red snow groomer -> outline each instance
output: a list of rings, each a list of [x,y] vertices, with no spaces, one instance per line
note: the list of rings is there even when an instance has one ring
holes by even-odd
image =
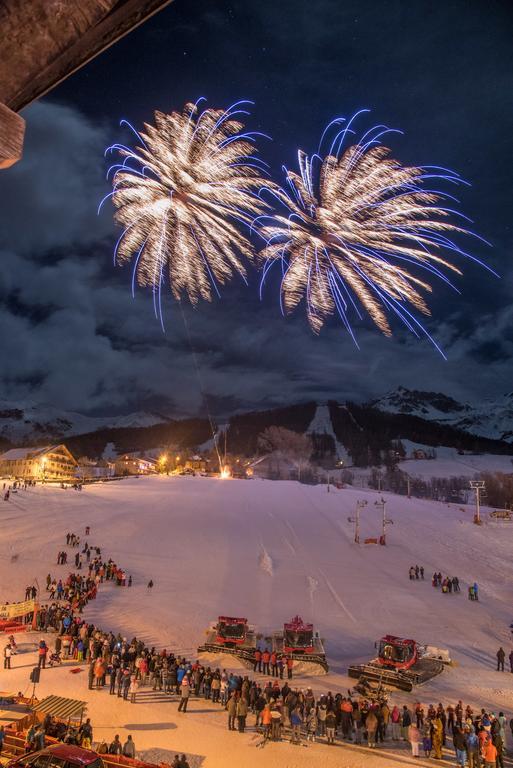
[[[239,618],[222,616],[218,618],[216,629],[216,642],[230,648],[235,646],[244,644],[247,635],[248,627],[246,618]]]
[[[272,637],[272,647],[275,652],[286,656],[304,664],[320,666],[325,673],[329,670],[322,641],[318,633],[314,631],[313,624],[304,622],[300,616],[297,615],[289,621],[285,623],[282,631],[275,632]]]
[[[206,642],[198,648],[198,653],[227,653],[238,657],[247,662],[253,662],[256,645],[255,629],[249,625],[246,618],[237,617],[219,616],[217,622],[212,623],[206,633]]]
[[[449,652],[432,646],[421,646],[413,639],[405,639],[390,635],[386,635],[379,641],[378,656],[366,664],[349,666],[348,673],[350,677],[376,681],[383,685],[387,685],[407,691],[411,691],[414,685],[419,685],[441,673],[445,664],[450,664]]]
[[[301,617],[296,616],[289,622],[284,624],[283,641],[283,652],[288,653],[309,654],[314,652],[313,624],[307,624],[302,621]]]

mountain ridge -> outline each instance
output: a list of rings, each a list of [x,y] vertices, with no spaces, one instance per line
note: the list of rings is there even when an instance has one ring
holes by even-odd
[[[478,409],[441,393],[400,388],[368,403],[357,403],[330,401],[322,403],[311,401],[265,410],[258,410],[235,414],[228,419],[222,418],[223,428],[216,426],[217,432],[227,432],[223,442],[229,454],[252,456],[259,454],[259,436],[268,426],[280,426],[311,436],[315,455],[320,461],[342,459],[345,465],[369,466],[386,462],[394,453],[402,440],[430,447],[447,446],[463,452],[513,454],[513,395],[505,396],[503,404],[503,422],[490,425],[490,411],[496,406],[483,404]],[[212,444],[212,426],[207,418],[173,418],[154,413],[138,412],[119,417],[92,417],[51,407],[25,403],[15,404],[0,400],[0,440],[5,445],[39,445],[49,442],[65,442],[76,456],[100,457],[107,443],[114,444],[118,453],[159,449],[197,450],[199,446]]]
[[[475,406],[468,403],[460,403],[453,398],[442,393],[419,390],[411,390],[404,387],[398,387],[380,398],[374,400],[369,403],[379,410],[391,413],[399,413],[417,416],[426,420],[450,425],[474,435],[513,443],[513,392],[506,393],[499,398],[486,400]]]

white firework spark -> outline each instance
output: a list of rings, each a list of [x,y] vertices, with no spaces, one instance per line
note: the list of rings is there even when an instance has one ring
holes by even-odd
[[[453,196],[425,187],[427,180],[440,179],[456,184],[465,182],[456,174],[443,168],[405,166],[392,158],[389,149],[381,145],[380,138],[391,130],[379,125],[366,133],[359,142],[341,152],[345,138],[350,133],[353,119],[336,133],[326,156],[315,155],[311,158],[299,151],[299,174],[285,170],[288,189],[271,190],[274,196],[287,209],[287,215],[262,216],[260,231],[267,243],[261,254],[266,261],[263,272],[262,285],[271,266],[279,260],[284,265],[280,299],[285,312],[292,312],[304,298],[311,329],[318,333],[329,316],[337,312],[354,339],[349,317],[350,308],[361,318],[358,304],[364,308],[378,328],[387,336],[392,335],[387,313],[393,312],[415,334],[424,333],[440,349],[408,308],[408,304],[426,315],[430,314],[424,295],[433,291],[430,283],[412,273],[409,267],[413,265],[451,285],[441,267],[461,275],[460,269],[451,262],[448,253],[459,254],[481,262],[463,251],[447,235],[454,233],[473,234],[449,220],[451,211],[443,201]],[[339,117],[329,125],[321,139],[321,145],[329,128],[346,121]]]
[[[212,289],[219,293],[217,284],[225,284],[235,272],[246,278],[245,260],[252,260],[254,252],[248,237],[240,232],[237,222],[249,227],[254,218],[268,207],[257,195],[264,183],[265,163],[256,156],[255,141],[258,132],[245,132],[240,117],[249,114],[245,106],[251,102],[238,102],[226,110],[205,108],[201,111],[196,104],[186,104],[182,113],[155,113],[155,125],[145,124],[143,132],[139,133],[124,121],[134,132],[142,144],[134,149],[117,143],[106,151],[116,151],[123,159],[108,170],[113,172],[113,191],[109,194],[116,208],[115,219],[124,229],[115,248],[114,261],[121,264],[133,261],[132,289],[136,283],[153,288],[155,311],[161,316],[161,289],[167,279],[176,298],[186,295],[194,305],[199,299],[212,300]]]

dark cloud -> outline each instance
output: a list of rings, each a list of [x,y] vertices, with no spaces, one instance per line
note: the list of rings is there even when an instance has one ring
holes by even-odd
[[[23,162],[0,174],[0,259],[0,396],[16,400],[27,397],[82,411],[120,411],[143,407],[187,413],[209,410],[219,415],[238,409],[272,406],[300,400],[369,399],[397,386],[444,391],[460,399],[476,399],[510,390],[512,351],[510,186],[513,167],[510,126],[513,116],[510,86],[513,70],[510,3],[456,2],[449,4],[322,0],[315,4],[290,0],[277,3],[250,1],[234,6],[200,1],[174,4],[67,81],[46,101],[27,109],[27,141]],[[500,282],[469,262],[458,284],[461,296],[440,285],[435,292],[429,330],[440,342],[449,360],[445,362],[426,341],[413,338],[396,326],[394,339],[384,339],[365,322],[355,324],[360,350],[334,321],[317,337],[312,335],[301,312],[283,319],[278,304],[279,281],[270,277],[262,303],[258,298],[258,275],[252,273],[248,289],[236,280],[224,290],[222,300],[181,309],[168,297],[165,302],[165,335],[154,316],[150,292],[140,290],[131,298],[129,269],[114,269],[111,254],[117,236],[109,207],[97,218],[97,203],[107,192],[103,149],[124,134],[117,127],[118,118],[129,117],[139,125],[155,108],[172,109],[202,94],[213,103],[226,104],[245,96],[257,101],[251,127],[271,132],[276,140],[261,149],[278,174],[281,163],[294,164],[297,146],[314,149],[324,124],[333,116],[371,105],[375,118],[403,128],[407,134],[393,145],[394,152],[404,161],[450,165],[473,183],[461,192],[463,209],[476,219],[476,228],[495,244],[492,250],[477,241],[468,245],[474,255],[488,259],[504,276]]]

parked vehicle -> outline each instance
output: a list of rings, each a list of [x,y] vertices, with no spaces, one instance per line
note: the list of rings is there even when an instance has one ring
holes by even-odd
[[[104,764],[100,756],[95,752],[81,747],[64,744],[57,744],[46,747],[45,749],[25,755],[21,755],[11,760],[7,764],[7,768],[48,768],[49,765],[52,768],[104,768]]]

